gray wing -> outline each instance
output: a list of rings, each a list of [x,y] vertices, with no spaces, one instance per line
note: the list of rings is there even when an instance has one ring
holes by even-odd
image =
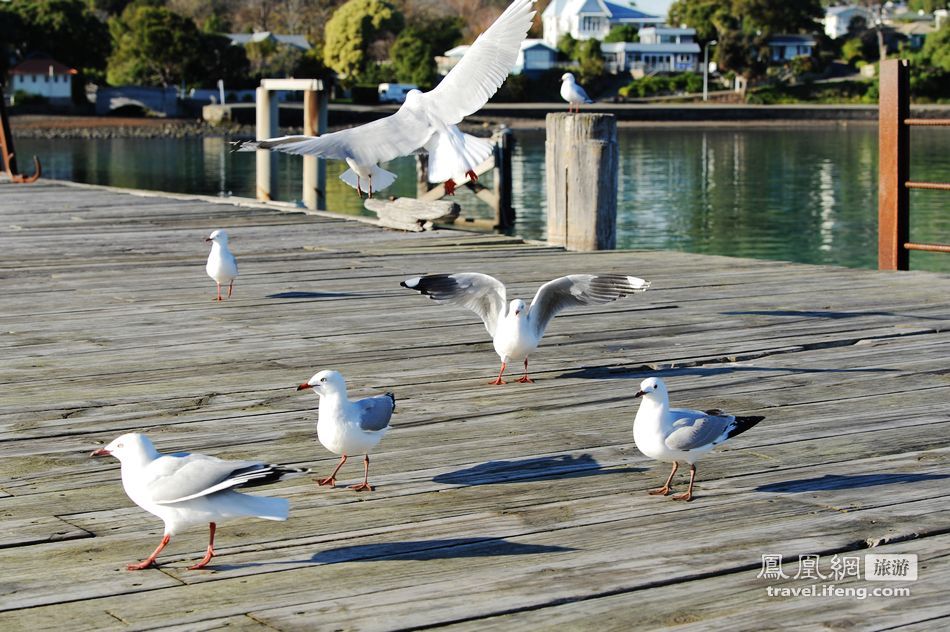
[[[308,155],[340,160],[350,158],[359,164],[368,165],[388,161],[400,156],[409,155],[424,145],[432,134],[432,129],[418,114],[402,106],[396,113],[367,124],[318,136],[287,136],[257,141],[247,141],[237,146],[237,151],[249,151],[264,149],[299,155]]]
[[[388,427],[392,415],[395,409],[395,397],[391,392],[384,395],[359,400],[355,403],[359,408],[359,424],[362,430],[367,431],[379,431]]]
[[[575,86],[579,96],[583,99],[585,103],[591,103],[593,102],[588,95],[583,87],[576,83]]]
[[[247,485],[262,478],[275,477],[275,467],[262,462],[254,461],[232,461],[199,454],[163,455],[150,463],[145,469],[143,473],[147,480],[146,487],[153,501],[160,504],[171,504],[214,493],[226,489]]]
[[[594,304],[605,304],[635,293],[643,292],[650,286],[649,282],[637,277],[612,274],[608,275],[570,275],[553,280],[541,286],[535,296],[529,309],[529,317],[535,326],[537,335],[542,335],[550,320],[562,310],[567,307]]]
[[[503,283],[491,276],[479,273],[457,273],[455,274],[434,274],[410,278],[400,284],[404,287],[415,290],[439,302],[458,305],[475,312],[483,321],[489,334],[494,336],[498,319],[505,309],[506,299],[506,289]]]
[[[727,438],[729,432],[735,424],[735,416],[712,416],[698,411],[678,410],[672,410],[673,414],[679,416],[673,424],[675,429],[666,438],[665,443],[670,449],[683,451],[687,451],[719,443]]]

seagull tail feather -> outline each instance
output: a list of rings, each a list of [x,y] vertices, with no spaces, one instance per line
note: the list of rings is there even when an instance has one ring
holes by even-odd
[[[385,170],[379,167],[374,165],[372,172],[372,191],[374,192],[382,190],[391,186],[397,177],[394,173]],[[370,188],[370,182],[359,179],[359,177],[352,169],[348,169],[340,175],[340,179],[354,189],[358,188],[358,183],[360,189],[367,192]]]
[[[283,521],[289,517],[290,502],[284,498],[257,496],[236,493],[231,497],[231,501],[236,504],[230,509],[236,514],[256,517],[261,519]]]

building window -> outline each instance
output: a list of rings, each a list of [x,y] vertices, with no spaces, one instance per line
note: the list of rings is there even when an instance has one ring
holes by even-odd
[[[581,20],[581,32],[595,32],[600,30],[601,26],[601,22],[598,17],[590,16],[584,16]]]

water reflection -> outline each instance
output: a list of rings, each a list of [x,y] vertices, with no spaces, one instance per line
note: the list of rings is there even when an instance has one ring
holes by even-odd
[[[877,129],[871,124],[833,126],[750,129],[683,129],[669,128],[621,129],[618,216],[618,246],[623,248],[662,249],[864,267],[876,267],[877,179]],[[20,153],[39,155],[48,176],[123,187],[222,195],[254,196],[255,155],[230,153],[226,138],[197,139],[17,140]],[[528,238],[544,239],[546,219],[543,131],[519,131],[513,158],[513,201],[517,214],[516,232]],[[950,129],[912,129],[912,179],[950,181]],[[912,191],[912,240],[950,242],[950,215],[946,193]],[[346,165],[334,160],[327,164],[327,206],[332,211],[367,215],[355,191],[338,179]],[[274,159],[275,199],[299,200],[301,196],[301,159],[279,153]],[[414,158],[407,156],[382,165],[399,176],[386,195],[413,196],[416,191]],[[950,256],[912,252],[913,268],[950,271]],[[456,197],[466,215],[491,218],[493,211],[465,189]]]

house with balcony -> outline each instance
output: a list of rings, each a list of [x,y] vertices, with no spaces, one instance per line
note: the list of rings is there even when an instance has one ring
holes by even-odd
[[[695,42],[696,30],[692,28],[680,28],[664,26],[653,26],[640,29],[638,34],[640,43],[649,44],[686,44]]]
[[[696,42],[670,43],[617,42],[601,44],[601,48],[604,56],[606,71],[612,74],[631,74],[634,78],[660,72],[696,72],[701,69],[700,48]]]
[[[633,25],[639,29],[662,25],[664,17],[647,14],[635,9],[622,0],[552,0],[542,13],[543,35],[544,42],[553,47],[557,47],[558,42],[564,34],[570,34],[574,39],[581,40],[593,39],[602,40],[614,25]]]
[[[528,38],[522,41],[515,64],[510,74],[524,74],[530,77],[555,67],[557,63],[557,50],[540,39]],[[435,57],[438,73],[443,76],[447,75],[449,71],[457,65],[469,49],[471,45],[460,45],[446,51],[440,56]]]

